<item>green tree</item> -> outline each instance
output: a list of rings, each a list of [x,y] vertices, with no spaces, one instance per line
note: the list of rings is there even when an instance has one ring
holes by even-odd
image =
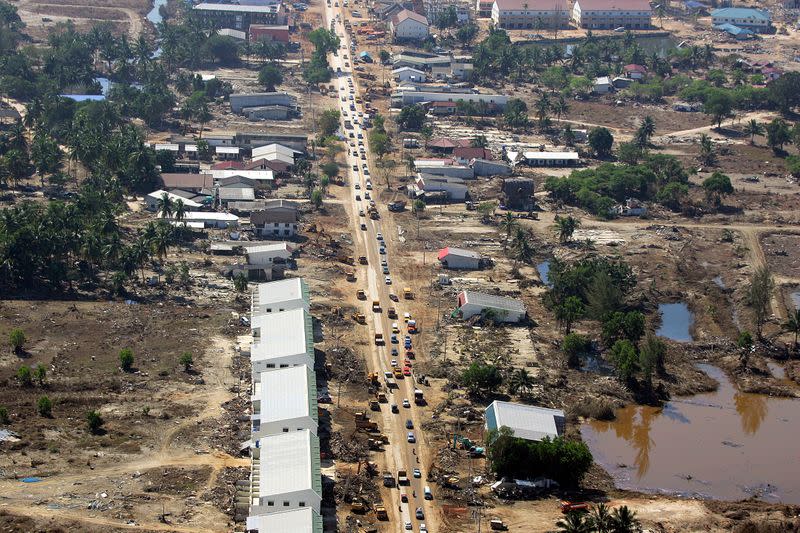
[[[23,365],[18,369],[17,374],[17,379],[21,386],[26,387],[30,387],[33,383],[32,372],[29,366]]]
[[[246,275],[242,271],[233,278],[234,287],[237,292],[242,293],[246,291],[248,287],[248,280]]]
[[[42,387],[45,385],[47,371],[45,366],[43,364],[39,363],[33,371],[33,377],[36,381],[39,386]]]
[[[595,127],[589,133],[588,138],[588,142],[593,151],[598,158],[603,159],[607,158],[610,155],[614,139],[611,133],[607,128],[601,127]]]
[[[550,89],[550,91],[554,93],[563,89],[568,85],[569,81],[567,73],[564,67],[556,66],[549,67],[544,70],[541,75],[541,83],[546,87]]]
[[[749,360],[754,342],[753,341],[752,336],[749,331],[743,331],[739,333],[736,343],[740,351],[740,357],[739,364],[741,369],[746,369],[749,364]]]
[[[800,84],[800,73],[796,72],[786,72],[776,80],[770,83],[767,88],[769,98],[778,108],[782,114],[787,115],[791,112],[792,108],[800,104],[800,93],[797,89]]]
[[[317,210],[321,208],[323,204],[323,191],[318,187],[313,189],[311,193],[310,198],[311,203]]]
[[[519,227],[519,223],[517,219],[512,212],[507,212],[501,219],[499,224],[500,230],[505,233],[503,244],[504,252],[505,251],[511,238],[512,233]]]
[[[266,65],[259,71],[258,80],[259,84],[263,85],[266,91],[271,92],[275,91],[276,87],[283,83],[283,76],[280,69],[277,65],[271,63]]]
[[[524,394],[529,392],[533,388],[534,382],[527,370],[523,368],[512,371],[508,384],[509,393],[513,395],[521,392]]]
[[[391,59],[391,53],[386,50],[381,49],[379,53],[379,59],[381,63],[385,65],[389,63]]]
[[[555,524],[559,533],[592,533],[595,531],[590,520],[583,513],[575,511],[567,513],[564,517],[558,520]]]
[[[766,125],[767,142],[768,146],[777,154],[783,151],[783,146],[791,141],[791,131],[786,121],[780,118],[776,118]]]
[[[511,250],[514,261],[512,268],[512,272],[517,272],[517,268],[518,262],[529,263],[533,260],[535,253],[532,242],[531,232],[521,227],[517,227],[514,232],[514,236],[511,245]]]
[[[328,109],[319,114],[318,123],[320,134],[324,137],[330,137],[339,129],[340,113],[338,109]]]
[[[487,223],[490,221],[496,210],[498,205],[495,201],[480,202],[476,209],[481,216],[481,220],[483,223]]]
[[[644,153],[641,147],[636,144],[631,142],[632,143],[621,143],[618,150],[617,157],[619,161],[631,165],[636,165],[644,157]]]
[[[18,327],[14,327],[9,334],[9,342],[12,348],[13,352],[17,355],[21,354],[24,350],[24,346],[27,340],[24,331]]]
[[[470,23],[462,26],[457,29],[456,34],[456,39],[465,47],[470,45],[474,40],[478,33],[479,29],[475,24]]]
[[[655,133],[655,123],[651,116],[645,116],[635,134],[636,144],[641,148],[646,148],[650,143],[651,139]]]
[[[423,200],[417,199],[412,202],[412,212],[417,216],[421,215],[419,214],[423,212],[424,212],[426,205]]]
[[[5,425],[9,425],[10,423],[10,419],[8,411],[6,407],[2,406],[0,406],[0,424]]]
[[[585,308],[581,299],[576,296],[569,296],[562,303],[555,306],[554,310],[556,319],[565,329],[565,334],[569,334],[572,326],[574,322],[581,319],[585,314]]]
[[[334,178],[338,176],[340,171],[339,165],[334,162],[329,162],[320,166],[320,169],[324,175],[328,177],[329,180]]]
[[[39,415],[46,418],[50,418],[52,415],[52,402],[47,396],[43,396],[38,399],[37,404],[37,411]]]
[[[88,429],[91,434],[96,434],[100,433],[103,425],[104,425],[104,421],[100,414],[96,411],[92,410],[88,412],[86,417],[87,421],[87,425]]]
[[[590,522],[596,533],[611,533],[613,525],[611,513],[609,509],[603,502],[592,506],[588,519]]]
[[[717,124],[717,129],[720,129],[722,120],[730,116],[734,106],[734,102],[728,90],[714,89],[709,91],[706,97],[704,105],[704,113],[713,117],[713,121]]]
[[[369,135],[369,139],[370,151],[380,159],[391,151],[391,146],[390,139],[387,133],[373,130]]]
[[[570,368],[580,368],[580,356],[589,352],[591,348],[591,342],[585,337],[576,333],[567,333],[564,338],[561,345],[561,350],[565,357],[567,364]]]
[[[158,200],[157,207],[157,211],[162,218],[168,218],[172,216],[174,209],[174,204],[168,192],[164,192]]]
[[[559,242],[563,244],[570,242],[575,231],[581,224],[580,220],[570,215],[563,217],[556,215],[555,220],[555,228],[558,233]]]
[[[461,384],[473,394],[482,393],[499,388],[503,380],[502,374],[497,366],[477,362],[473,362],[469,367],[462,372],[461,379]]]
[[[508,126],[513,128],[522,127],[522,128],[527,127],[529,121],[527,104],[522,100],[518,98],[512,98],[507,103],[504,112],[504,121]]]
[[[753,311],[756,327],[757,338],[762,339],[763,327],[770,313],[772,294],[774,287],[774,281],[770,272],[767,267],[761,267],[756,270],[751,278],[747,291],[747,297],[748,303]]]
[[[788,319],[783,324],[783,329],[788,332],[792,333],[794,335],[794,339],[793,346],[796,352],[798,349],[798,337],[800,334],[800,309],[795,309],[793,310],[787,310]]]
[[[631,380],[638,369],[638,357],[634,346],[628,339],[622,339],[616,341],[612,347],[610,356],[619,377],[622,381],[627,382]]]
[[[764,132],[764,127],[755,119],[751,119],[745,124],[744,131],[745,134],[750,136],[750,144],[754,146],[755,142],[754,137],[757,135],[762,135]]]
[[[189,372],[193,365],[193,358],[191,352],[183,352],[180,357],[179,362],[186,372]]]
[[[702,186],[706,194],[707,201],[716,206],[721,205],[722,197],[728,194],[732,194],[734,190],[729,177],[721,172],[717,171],[703,181]]]
[[[397,115],[396,122],[400,130],[420,131],[424,124],[426,112],[424,107],[415,104],[408,106],[404,106]]]
[[[636,512],[631,511],[627,506],[622,506],[620,507],[614,508],[611,514],[612,522],[612,533],[636,533],[641,531],[641,526],[639,521],[636,517]]]
[[[707,134],[702,133],[699,140],[700,149],[698,159],[705,165],[711,166],[715,164],[716,160],[716,156],[713,143],[711,139]]]
[[[124,372],[128,372],[132,369],[134,362],[134,356],[132,350],[128,348],[123,348],[125,349],[120,350],[119,355],[120,366]]]
[[[640,359],[644,358],[653,364],[653,367],[656,372],[661,375],[665,374],[666,370],[666,358],[667,346],[663,341],[654,335],[650,334],[647,334],[640,348]]]

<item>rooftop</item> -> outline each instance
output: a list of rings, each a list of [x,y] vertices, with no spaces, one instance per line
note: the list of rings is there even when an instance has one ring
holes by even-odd
[[[259,439],[260,455],[260,474],[259,493],[260,497],[276,496],[293,492],[311,489],[321,496],[322,490],[321,484],[319,439],[308,430],[299,430]]]
[[[194,209],[202,207],[202,204],[196,202],[181,195],[176,194],[163,190],[158,190],[148,194],[147,197],[156,199],[160,200],[165,193],[173,202],[181,201],[186,208],[194,208]]]
[[[199,188],[197,189],[210,188],[213,186],[213,179],[211,174],[177,173],[161,173],[161,180],[165,188]]]
[[[298,533],[323,533],[323,524],[321,515],[315,511],[310,507],[287,511],[247,517],[247,531],[262,533],[287,532]]]
[[[646,0],[576,0],[582,10],[598,10],[621,11],[651,11],[650,3]]]
[[[513,430],[516,437],[538,441],[546,437],[555,438],[563,434],[565,429],[565,416],[563,410],[545,408],[495,400],[487,408],[485,412],[487,430],[495,430],[505,426]]]
[[[183,220],[187,222],[194,221],[202,221],[206,220],[234,222],[239,220],[238,216],[229,213],[213,212],[201,212],[191,211],[186,213],[185,214]]]
[[[259,330],[260,336],[260,342],[254,342],[251,351],[251,361],[264,360],[295,355],[306,354],[314,360],[313,329],[311,315],[302,308],[288,311],[253,316],[251,322],[253,331]]]
[[[218,190],[218,197],[220,200],[247,201],[254,200],[255,196],[254,189],[250,187],[220,187]]]
[[[449,255],[480,259],[481,255],[479,253],[469,250],[453,247],[446,247],[439,250],[438,257],[439,260],[442,260]]]
[[[194,6],[194,10],[205,11],[224,11],[250,13],[272,13],[277,11],[280,6],[280,2],[272,5],[247,5],[229,4],[207,3],[201,3]]]
[[[403,9],[403,10],[397,13],[393,18],[393,23],[398,24],[406,20],[412,20],[425,25],[428,26],[428,21],[426,17],[413,11],[407,9]]]
[[[712,17],[735,18],[743,19],[752,18],[758,19],[768,23],[771,19],[770,13],[765,10],[761,10],[753,8],[729,7],[731,8],[723,8],[712,10],[711,15]]]
[[[318,419],[316,381],[314,370],[305,365],[284,368],[262,372],[260,378],[260,382],[254,383],[254,389],[253,402],[259,402],[257,418],[263,423],[307,417],[312,418],[316,423]]]
[[[290,254],[293,250],[289,243],[284,241],[284,242],[265,244],[254,244],[245,246],[245,250],[247,254],[278,252],[284,252]]]
[[[308,286],[302,278],[288,278],[288,279],[258,284],[254,290],[252,296],[252,304],[253,308],[268,306],[275,304],[279,304],[288,302],[303,301],[308,304],[310,299]]]
[[[514,312],[525,313],[526,311],[524,304],[521,300],[512,298],[471,291],[463,291],[465,303],[471,304],[493,309],[505,310]]]
[[[551,1],[543,0],[494,0],[501,11],[519,11],[523,10],[540,11],[566,11],[568,6],[566,0],[555,0]]]

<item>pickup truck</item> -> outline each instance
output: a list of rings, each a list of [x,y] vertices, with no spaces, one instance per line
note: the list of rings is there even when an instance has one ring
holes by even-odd
[[[380,303],[379,301],[372,301],[372,311],[375,312],[381,312],[381,308]]]
[[[383,474],[383,485],[386,487],[394,487],[395,485],[395,479],[389,472]]]
[[[374,339],[375,345],[380,346],[384,345],[385,341],[382,333],[375,333]]]
[[[410,484],[407,474],[406,470],[398,470],[397,478],[398,482],[399,485],[403,485]]]

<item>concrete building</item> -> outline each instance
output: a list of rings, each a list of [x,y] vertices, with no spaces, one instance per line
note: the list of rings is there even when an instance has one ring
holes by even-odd
[[[459,178],[451,178],[426,174],[418,174],[415,182],[412,186],[408,188],[408,194],[410,198],[416,198],[421,197],[426,199],[440,195],[447,201],[464,201],[468,193],[468,189],[463,179]]]
[[[277,42],[287,44],[289,43],[289,25],[273,25],[251,24],[249,27],[249,41],[254,42],[260,41]]]
[[[503,194],[502,200],[507,209],[511,209],[523,211],[531,211],[535,205],[535,200],[534,196],[535,190],[535,183],[531,178],[516,177],[504,179],[501,188]]]
[[[448,269],[453,269],[476,270],[480,268],[481,262],[481,254],[470,250],[448,246],[439,250],[437,257],[442,267]]]
[[[451,8],[455,9],[456,15],[456,20],[459,25],[469,22],[471,15],[469,4],[462,0],[423,0],[423,9],[429,21],[435,22],[441,13],[445,13]]]
[[[396,14],[390,19],[389,28],[395,40],[398,41],[408,40],[421,41],[427,38],[429,34],[429,28],[428,21],[426,17],[408,9],[404,9]]]
[[[566,0],[495,0],[492,8],[491,17],[496,27],[504,29],[532,29],[561,28],[567,26],[569,19],[569,14]]]
[[[301,154],[301,152],[290,147],[277,143],[272,143],[257,147],[252,149],[252,160],[263,159],[270,161],[279,160],[289,165],[293,165],[297,156]]]
[[[415,162],[416,171],[422,174],[464,179],[474,179],[474,170],[470,167],[465,165],[443,164],[439,164],[439,162]]]
[[[475,6],[476,13],[477,18],[490,18],[492,14],[492,10],[494,2],[494,0],[476,0],[476,8]]]
[[[768,11],[751,8],[740,8],[731,7],[711,10],[711,20],[714,27],[726,25],[727,24],[758,33],[768,33],[772,27],[771,16]]]
[[[393,69],[392,73],[394,81],[404,82],[408,82],[410,81],[420,83],[425,83],[427,80],[427,75],[424,71],[411,67],[401,67],[399,68]]]
[[[293,252],[293,248],[286,242],[266,244],[256,244],[245,246],[245,254],[249,265],[270,265],[276,262],[284,262],[290,258]]]
[[[202,208],[202,204],[173,193],[163,190],[158,190],[148,194],[145,198],[145,205],[147,210],[152,211],[157,211],[161,200],[165,193],[173,203],[173,204],[178,201],[182,201],[185,208],[194,210]]]
[[[501,161],[496,161],[478,158],[471,160],[470,164],[473,169],[475,176],[484,177],[502,175],[500,176],[510,175],[512,172],[511,166]]]
[[[212,212],[203,212],[191,211],[184,214],[182,222],[189,224],[193,223],[198,225],[201,224],[205,228],[227,229],[237,227],[239,222],[239,217],[228,213]]]
[[[246,108],[254,108],[266,106],[280,106],[294,110],[297,108],[297,98],[286,92],[266,92],[264,93],[254,93],[250,94],[236,93],[230,95],[230,103],[232,112],[238,114],[243,113]]]
[[[296,509],[310,508],[319,514],[321,505],[322,491],[320,464],[320,447],[318,437],[308,430],[301,430],[260,438],[252,449],[251,497],[250,516],[270,514]]]
[[[270,5],[250,5],[207,3],[199,3],[193,7],[193,11],[204,20],[213,23],[218,27],[240,30],[248,30],[251,24],[279,25],[286,24],[286,14],[282,4],[278,2]]]
[[[256,440],[261,438],[288,432],[308,430],[316,436],[318,427],[318,416],[316,379],[313,369],[305,365],[300,365],[261,373],[259,380],[253,383],[252,408],[252,438]]]
[[[628,29],[647,29],[651,28],[652,9],[648,0],[576,0],[573,7],[572,17],[578,27],[589,29],[614,29],[622,27]]]
[[[493,320],[500,322],[514,323],[522,321],[526,317],[527,313],[523,302],[516,299],[471,291],[463,291],[458,296],[458,308],[454,311],[454,315],[466,320],[477,315],[490,315]]]
[[[210,172],[215,183],[219,184],[223,180],[234,177],[240,178],[255,182],[256,186],[259,184],[263,185],[274,180],[274,173],[269,170],[227,169],[212,169]]]
[[[251,316],[302,309],[308,312],[310,308],[310,298],[308,286],[302,278],[290,278],[282,280],[258,284],[251,294]]]
[[[647,73],[647,69],[645,66],[636,64],[628,64],[623,67],[623,72],[625,76],[631,79],[636,80],[640,80],[644,78]]]
[[[495,431],[505,426],[513,430],[515,437],[533,441],[540,441],[545,438],[556,439],[564,434],[566,422],[565,415],[562,410],[545,408],[496,400],[485,409],[485,426],[488,431]]]
[[[260,380],[262,372],[300,365],[305,365],[313,369],[315,363],[313,339],[313,328],[311,315],[303,309],[294,309],[287,311],[258,315],[251,318],[254,340],[250,348],[251,368],[253,382]]]
[[[321,515],[311,508],[303,508],[293,510],[274,513],[263,515],[248,516],[246,525],[247,529],[247,533],[270,533],[281,532],[304,533],[323,533],[323,523]]]
[[[563,167],[574,166],[578,164],[580,160],[578,152],[553,152],[531,151],[527,151],[523,153],[523,160],[528,166],[543,167]]]
[[[251,201],[255,200],[255,190],[251,187],[218,187],[216,192],[217,200],[221,206],[227,206],[230,202]]]
[[[592,91],[595,94],[606,94],[610,93],[613,89],[613,83],[609,76],[603,76],[596,78],[593,84]]]
[[[255,229],[256,234],[262,237],[268,238],[273,237],[292,237],[296,235],[298,230],[299,213],[297,204],[284,200],[273,200],[265,203],[264,207],[251,213],[250,220]]]

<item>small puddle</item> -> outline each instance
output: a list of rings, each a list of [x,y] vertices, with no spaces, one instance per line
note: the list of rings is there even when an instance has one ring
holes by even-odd
[[[619,410],[614,421],[590,421],[582,425],[581,433],[597,461],[613,476],[618,487],[626,489],[694,497],[733,500],[754,497],[771,502],[800,504],[800,455],[797,451],[796,428],[800,421],[800,401],[739,392],[720,368],[708,365],[697,365],[700,369],[719,382],[719,389],[712,393],[677,399],[666,403],[663,408],[644,406],[629,406]]]
[[[551,286],[550,279],[549,281],[550,260],[537,264],[537,270],[539,274],[541,281],[547,286]]]
[[[693,338],[690,332],[690,328],[693,322],[693,316],[686,303],[661,304],[659,306],[659,311],[661,314],[661,324],[655,334],[678,342],[691,342]]]

